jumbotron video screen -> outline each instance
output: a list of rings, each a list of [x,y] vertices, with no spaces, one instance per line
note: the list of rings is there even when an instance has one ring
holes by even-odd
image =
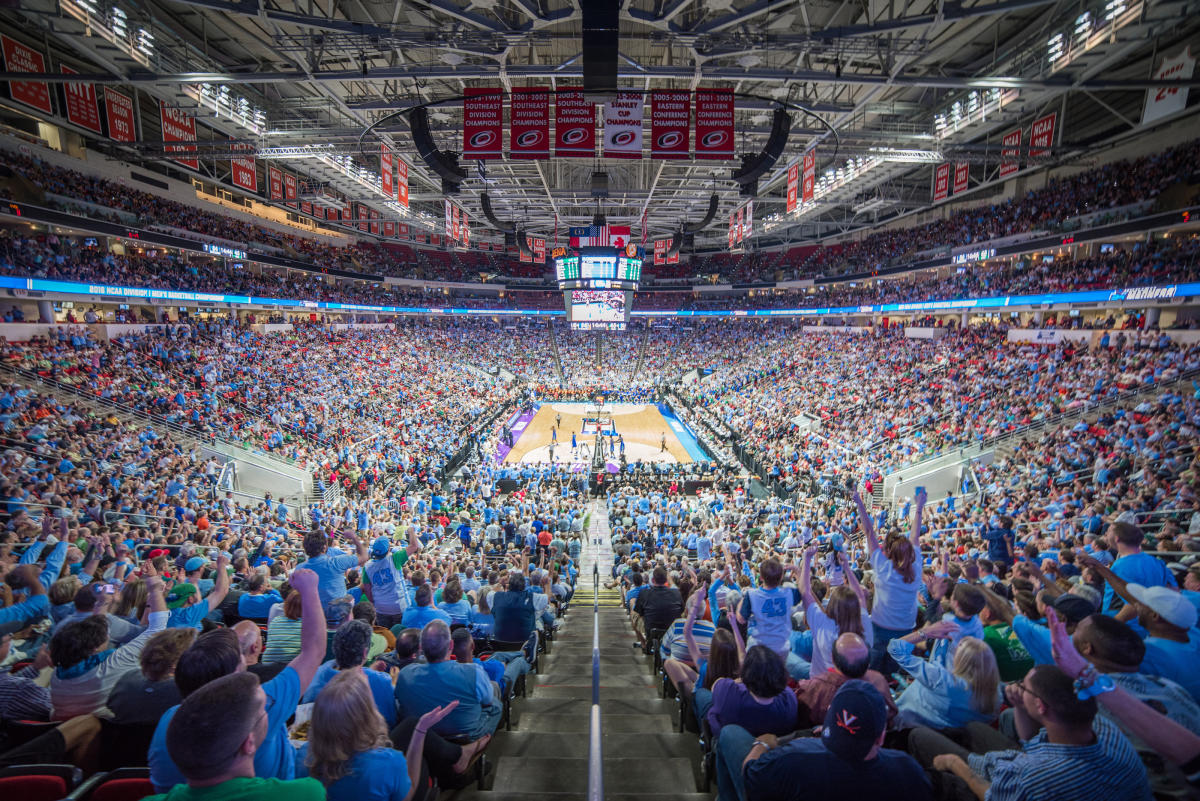
[[[605,290],[574,290],[569,292],[570,300],[567,311],[571,329],[576,330],[625,330],[628,318],[627,293],[623,291]]]

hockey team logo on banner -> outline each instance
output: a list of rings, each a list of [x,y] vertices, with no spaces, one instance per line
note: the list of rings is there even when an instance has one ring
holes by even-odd
[[[464,90],[463,157],[470,159],[494,159],[502,157],[503,98],[502,90],[497,87],[470,87]]]
[[[803,157],[801,203],[806,204],[811,202],[815,199],[816,169],[816,155],[814,149],[805,153]]]
[[[267,171],[268,177],[268,198],[271,200],[278,200],[283,198],[283,179],[281,170],[273,166],[269,166]]]
[[[556,95],[555,134],[555,155],[561,157],[581,156],[590,157],[595,156],[595,106],[586,100],[581,87],[561,87]]]
[[[295,175],[288,173],[284,173],[283,177],[284,197],[285,204],[295,207],[297,198],[297,180]]]
[[[257,193],[258,189],[257,185],[256,162],[252,156],[245,156],[231,159],[231,183],[235,186]],[[254,150],[253,146],[245,144],[230,146],[233,151],[251,152]]]
[[[398,203],[405,208],[409,207],[408,165],[402,158],[396,157],[394,162],[395,174],[395,179],[397,191],[396,198]]]
[[[642,151],[644,98],[640,93],[621,92],[604,106],[604,146],[603,153],[605,157],[640,159]]]
[[[134,142],[137,136],[134,109],[132,98],[105,86],[104,92],[106,116],[108,125],[109,137],[115,141],[124,142]]]
[[[934,203],[947,199],[949,195],[950,167],[950,163],[944,163],[937,165],[934,171],[933,191],[932,194]]]
[[[798,205],[799,185],[800,165],[799,161],[794,161],[789,165],[787,175],[786,213],[790,213],[795,211]]]
[[[79,82],[68,82],[63,85],[67,119],[73,124],[91,131],[98,135],[102,133],[99,111],[97,92],[94,84]],[[65,74],[79,74],[74,70],[62,64],[61,71]]]
[[[44,56],[40,52],[4,35],[0,34],[0,48],[2,52],[6,71],[11,72],[42,73],[46,72]],[[51,115],[53,110],[51,103],[49,86],[43,81],[15,81],[9,81],[9,91],[12,100]]]
[[[196,142],[196,128],[195,117],[174,106],[168,106],[165,102],[160,100],[160,118],[164,142]],[[172,157],[173,161],[194,170],[199,170],[199,164],[198,159],[185,157]],[[164,150],[169,153],[194,153],[198,151],[193,143],[191,146],[165,146]]]
[[[685,159],[689,157],[689,140],[691,116],[691,94],[687,91],[665,90],[656,90],[651,93],[651,157],[663,159]]]
[[[549,90],[543,87],[514,87],[511,94],[510,131],[510,157],[516,159],[549,159],[550,151],[549,118]]]
[[[1186,106],[1189,91],[1187,87],[1172,86],[1151,88],[1147,92],[1142,122],[1146,124],[1183,110]],[[1165,58],[1153,78],[1157,80],[1170,80],[1177,81],[1190,79],[1194,73],[1195,61],[1190,52],[1190,47],[1186,47],[1178,55]]]
[[[998,174],[1001,179],[1011,176],[1019,171],[1019,156],[1022,137],[1022,130],[1018,129],[1005,134],[1002,139],[1001,161]]]
[[[1053,112],[1032,122],[1029,145],[1030,147],[1029,156],[1034,157],[1049,155],[1054,138],[1057,113]]]
[[[953,191],[955,195],[965,192],[968,188],[969,182],[969,163],[959,163],[955,165],[954,174],[954,182]]]
[[[695,155],[697,159],[731,159],[734,155],[734,98],[732,89],[697,89],[695,93],[696,114],[695,125]]]
[[[381,143],[381,167],[380,171],[381,181],[381,190],[384,195],[390,198],[394,197],[393,180],[393,159],[391,150],[385,145]]]

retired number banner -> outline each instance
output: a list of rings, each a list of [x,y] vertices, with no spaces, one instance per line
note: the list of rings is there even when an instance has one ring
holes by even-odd
[[[503,100],[502,90],[498,87],[469,87],[464,90],[463,157],[469,159],[496,159],[502,157]]]
[[[134,142],[136,138],[136,126],[134,108],[132,98],[105,86],[104,92],[106,116],[108,125],[109,137],[115,141],[124,142]]]
[[[555,155],[559,157],[593,157],[595,153],[595,106],[584,99],[582,88],[578,87],[560,88],[556,96],[555,140]]]
[[[691,95],[689,91],[666,90],[654,90],[651,95],[651,157],[662,159],[685,159],[689,157],[691,109]]]
[[[546,159],[550,156],[549,90],[543,87],[514,87],[511,94],[510,129],[510,157],[514,159]]]
[[[695,155],[697,159],[721,160],[734,158],[734,98],[732,89],[697,89],[695,94],[696,100],[696,114]]]
[[[17,72],[42,73],[46,72],[44,56],[40,52],[4,35],[0,34],[0,48],[2,52],[6,71]],[[43,112],[49,115],[53,113],[48,85],[41,81],[15,81],[9,81],[9,91],[12,100]]]
[[[165,102],[160,100],[160,118],[164,142],[196,142],[196,130],[195,117],[174,106],[168,106]],[[199,164],[198,159],[185,157],[173,157],[172,160],[194,170],[199,170]],[[165,152],[196,153],[196,148],[194,144],[190,146],[168,146],[164,147]]]
[[[98,134],[102,133],[96,88],[94,84],[79,82],[69,82],[62,85],[65,100],[66,116],[69,122]],[[65,74],[79,74],[74,70],[62,64],[61,71]]]

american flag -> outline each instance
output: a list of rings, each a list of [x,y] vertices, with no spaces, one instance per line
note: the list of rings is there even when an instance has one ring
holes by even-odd
[[[593,226],[571,227],[569,232],[570,238],[569,245],[574,248],[587,247],[614,247],[623,248],[630,242],[630,226],[591,225]]]

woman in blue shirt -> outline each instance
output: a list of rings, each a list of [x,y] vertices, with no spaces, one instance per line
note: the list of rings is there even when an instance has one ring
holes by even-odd
[[[998,668],[994,653],[986,643],[974,637],[962,637],[954,654],[951,670],[934,660],[924,660],[913,653],[915,644],[927,638],[948,639],[958,625],[950,621],[940,621],[889,643],[888,652],[901,668],[912,676],[913,681],[897,700],[899,715],[897,719],[899,727],[927,726],[934,729],[957,728],[973,721],[989,723],[995,719],[1002,701]]]
[[[457,701],[430,711],[418,719],[405,753],[393,749],[384,720],[377,710],[364,673],[358,670],[340,672],[319,694],[314,704],[308,742],[298,753],[297,777],[304,773],[325,785],[329,801],[409,801],[416,795],[415,790],[427,786],[421,777],[424,744],[427,731],[456,707]]]
[[[471,603],[464,599],[461,583],[456,579],[451,579],[442,590],[442,600],[437,606],[451,616],[451,625],[460,624],[466,625],[470,622],[471,612]]]

